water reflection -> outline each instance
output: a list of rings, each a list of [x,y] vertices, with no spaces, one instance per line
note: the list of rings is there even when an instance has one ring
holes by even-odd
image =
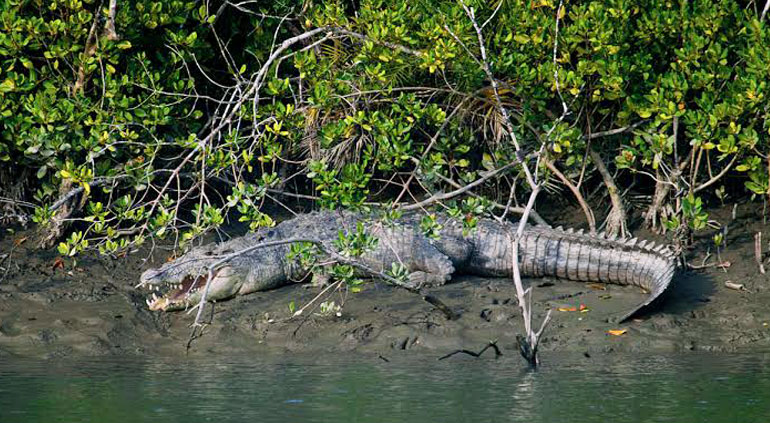
[[[564,421],[587,422],[741,422],[764,421],[770,414],[770,365],[767,355],[682,355],[639,358],[615,356],[596,358],[549,356],[540,371],[526,371],[518,357],[506,356],[499,360],[454,359],[440,362],[404,356],[385,363],[375,359],[335,357],[315,358],[293,357],[278,361],[251,358],[172,362],[114,359],[62,364],[21,362],[0,362],[0,422],[119,422],[154,421],[175,422],[207,421],[290,422],[298,421],[385,422],[463,422],[474,421],[549,422]]]

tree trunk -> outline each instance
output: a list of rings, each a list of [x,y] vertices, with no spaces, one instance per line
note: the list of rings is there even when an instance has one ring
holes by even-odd
[[[627,235],[626,224],[626,213],[619,190],[612,177],[599,154],[591,148],[589,148],[589,153],[601,176],[608,191],[612,206],[611,210],[606,219],[606,229],[607,234],[625,236]]]

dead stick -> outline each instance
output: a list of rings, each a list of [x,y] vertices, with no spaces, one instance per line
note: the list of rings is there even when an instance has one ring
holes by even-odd
[[[765,274],[765,269],[762,260],[762,233],[760,230],[755,236],[755,241],[754,250],[756,263],[758,264],[759,268],[761,274]]]
[[[472,356],[476,358],[480,358],[482,354],[486,351],[491,348],[495,351],[495,359],[496,359],[503,355],[500,350],[496,343],[498,341],[490,341],[486,346],[477,353],[466,349],[460,349],[453,352],[445,355],[439,358],[438,361],[440,361],[451,357],[457,354],[466,354]]]

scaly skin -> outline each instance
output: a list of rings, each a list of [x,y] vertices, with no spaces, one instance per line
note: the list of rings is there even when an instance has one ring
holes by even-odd
[[[490,277],[512,277],[512,237],[516,229],[515,224],[503,224],[490,219],[480,219],[477,228],[467,237],[462,236],[462,224],[443,215],[438,218],[443,227],[437,240],[430,240],[420,233],[418,215],[406,215],[393,226],[349,212],[319,212],[295,217],[259,234],[251,234],[222,243],[195,248],[181,257],[154,270],[148,270],[141,277],[141,285],[154,288],[170,285],[172,289],[164,295],[148,300],[149,309],[167,311],[185,308],[199,301],[206,277],[198,277],[221,256],[263,243],[274,243],[234,258],[215,272],[207,298],[211,300],[222,300],[234,296],[270,289],[303,279],[308,273],[298,263],[287,258],[290,248],[288,243],[274,245],[276,241],[292,239],[315,240],[330,248],[340,230],[353,231],[358,221],[364,222],[369,233],[379,240],[375,249],[357,259],[376,272],[389,271],[392,263],[401,262],[410,272],[409,283],[414,286],[444,284],[455,272]],[[577,231],[539,226],[527,226],[520,241],[519,265],[522,276],[533,277],[548,276],[577,281],[598,282],[638,286],[650,292],[649,298],[620,318],[625,320],[663,293],[670,283],[676,269],[676,255],[667,247],[632,239],[615,239],[601,235],[590,235]]]

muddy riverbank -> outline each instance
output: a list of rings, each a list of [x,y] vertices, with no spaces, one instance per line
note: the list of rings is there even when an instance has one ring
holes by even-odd
[[[430,291],[460,316],[451,321],[416,295],[376,282],[367,283],[362,293],[329,299],[345,303],[340,317],[307,313],[304,317],[289,319],[289,303],[304,304],[318,294],[319,288],[297,284],[216,304],[212,322],[186,351],[192,314],[149,312],[145,303],[146,293],[134,288],[142,271],[163,262],[170,254],[169,250],[142,251],[118,259],[87,257],[79,259],[76,267],[57,265],[57,252],[36,250],[32,242],[21,242],[26,232],[4,233],[0,243],[5,271],[0,287],[0,357],[31,357],[52,358],[115,355],[167,356],[250,353],[323,353],[352,352],[386,358],[402,354],[443,355],[458,349],[478,350],[494,339],[504,354],[516,354],[515,335],[522,331],[512,285],[506,280],[463,276]],[[614,318],[646,297],[638,288],[568,282],[552,279],[531,279],[526,282],[534,285],[534,309],[541,317],[549,307],[554,309],[553,318],[542,343],[542,351],[580,352],[588,356],[618,352],[641,352],[720,351],[729,352],[770,351],[770,283],[766,275],[761,275],[754,260],[754,233],[765,228],[755,207],[745,206],[728,226],[727,245],[720,257],[732,265],[725,269],[715,267],[679,272],[670,290],[654,309],[625,324],[612,323]],[[706,234],[688,254],[692,263],[700,265],[711,239]],[[747,291],[736,291],[725,287],[726,280],[745,285]],[[731,220],[729,209],[714,212],[713,217]],[[622,336],[607,334],[608,330],[626,330]],[[637,231],[636,236],[659,239],[651,234]]]

